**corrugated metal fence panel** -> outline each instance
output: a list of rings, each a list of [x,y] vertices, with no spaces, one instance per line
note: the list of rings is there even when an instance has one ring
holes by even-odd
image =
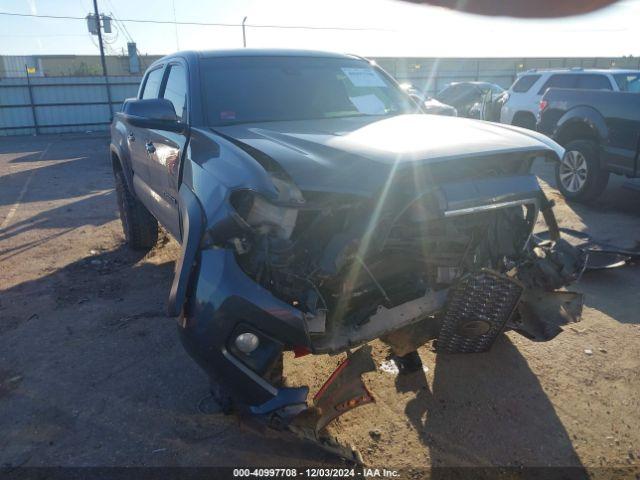
[[[29,126],[33,125],[32,113],[30,107],[13,107],[9,108],[0,108],[0,135],[22,135],[34,133],[34,129],[30,127],[26,128],[16,128],[23,126]],[[7,128],[3,130],[6,126]]]
[[[20,86],[14,86],[8,87],[6,88],[0,88],[0,105],[26,105],[30,102],[27,88]],[[0,78],[0,86],[3,82]]]
[[[0,135],[13,135],[43,133],[58,133],[106,130],[111,118],[111,111],[115,112],[119,110],[124,99],[136,96],[141,76],[114,76],[108,78],[109,88],[112,103],[110,112],[104,78],[100,76],[91,77],[56,77],[10,78],[0,79]],[[29,88],[33,99],[33,108],[30,101]],[[37,121],[37,133],[33,117],[34,113]]]

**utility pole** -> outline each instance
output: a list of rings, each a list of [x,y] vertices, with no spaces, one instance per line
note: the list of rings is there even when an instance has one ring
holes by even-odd
[[[246,38],[245,29],[245,25],[247,18],[247,16],[245,16],[242,22],[243,43],[243,47],[247,48],[246,47]]]
[[[100,17],[98,9],[97,0],[93,0],[94,10],[94,18],[96,23],[96,27],[100,52],[101,62],[103,74],[105,81],[106,91],[110,117],[113,115],[112,107],[111,94],[108,81],[108,76],[105,56],[101,28]]]
[[[32,116],[35,132],[37,136],[39,133],[39,129],[35,105],[30,79],[29,68],[25,63],[25,68],[27,83],[28,93],[29,97]]]

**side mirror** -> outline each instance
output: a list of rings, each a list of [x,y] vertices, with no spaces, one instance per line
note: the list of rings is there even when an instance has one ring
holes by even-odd
[[[186,129],[186,125],[178,120],[173,104],[169,100],[160,98],[154,98],[152,99],[139,99],[129,100],[124,103],[122,112],[128,122],[132,125],[137,127],[162,130],[176,132],[182,132]]]

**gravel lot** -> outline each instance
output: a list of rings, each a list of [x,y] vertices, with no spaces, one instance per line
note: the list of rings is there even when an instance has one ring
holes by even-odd
[[[45,136],[0,139],[0,432],[0,466],[105,466],[304,465],[336,462],[316,448],[288,439],[271,439],[241,427],[237,418],[209,412],[207,379],[183,351],[176,334],[175,320],[163,314],[178,247],[166,238],[144,258],[128,251],[123,242],[107,151],[108,139],[100,136]],[[420,352],[428,372],[401,377],[380,370],[365,377],[378,402],[348,413],[332,427],[333,433],[359,449],[368,465],[383,467],[419,467],[456,465],[545,466],[640,466],[640,269],[631,267],[586,275],[576,288],[587,295],[583,320],[549,343],[536,344],[510,333],[501,338],[490,353],[472,356],[436,356],[425,346]],[[561,225],[586,231],[597,239],[632,249],[640,243],[640,192],[625,188],[616,177],[596,206],[568,205],[549,187]],[[307,382],[313,389],[321,384],[340,359],[335,356],[285,360],[289,382]],[[539,176],[553,185],[550,165],[538,165]],[[381,365],[387,351],[375,342],[376,362]]]

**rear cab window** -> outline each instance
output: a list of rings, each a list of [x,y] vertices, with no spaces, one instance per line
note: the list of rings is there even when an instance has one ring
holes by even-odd
[[[614,78],[618,86],[620,91],[625,92],[640,93],[640,73],[625,73],[621,74],[615,74]]]
[[[516,93],[527,93],[530,89],[541,76],[542,75],[524,75],[519,78],[515,82],[512,87],[512,91]]]

